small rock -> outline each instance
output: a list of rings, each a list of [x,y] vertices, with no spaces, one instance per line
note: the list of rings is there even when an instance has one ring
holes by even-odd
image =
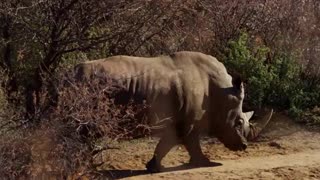
[[[279,149],[283,147],[278,143],[273,141],[274,142],[271,142],[267,145],[278,148]]]

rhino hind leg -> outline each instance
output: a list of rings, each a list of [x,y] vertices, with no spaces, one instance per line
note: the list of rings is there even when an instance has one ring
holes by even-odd
[[[191,132],[184,137],[184,141],[183,142],[190,156],[190,162],[189,160],[190,165],[199,167],[200,166],[209,166],[211,163],[209,159],[204,155],[201,149],[198,130],[194,129]]]
[[[161,161],[165,156],[172,148],[173,147],[178,144],[178,140],[175,131],[171,129],[169,129],[164,133],[156,147],[154,154],[152,158],[146,165],[146,167],[147,171],[153,173],[160,172],[163,170],[163,166],[161,165]]]

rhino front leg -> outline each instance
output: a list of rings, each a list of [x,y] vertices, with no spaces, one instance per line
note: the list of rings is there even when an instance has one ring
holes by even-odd
[[[152,173],[160,172],[163,168],[162,164],[161,166],[161,161],[165,156],[171,149],[171,148],[175,146],[178,142],[176,134],[174,130],[170,129],[165,132],[157,145],[153,156],[151,160],[146,164],[146,170]]]
[[[184,136],[184,144],[190,156],[190,161],[189,163],[194,166],[206,166],[210,165],[210,161],[203,153],[201,149],[199,137],[199,133],[197,129],[195,128],[193,128],[190,132]]]

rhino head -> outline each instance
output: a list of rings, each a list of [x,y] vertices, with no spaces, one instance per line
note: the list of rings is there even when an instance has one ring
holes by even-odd
[[[270,110],[263,118],[263,119],[258,121],[258,123],[252,123],[250,120],[254,113],[253,111],[247,112],[242,112],[236,113],[236,116],[230,119],[229,120],[226,124],[225,131],[227,133],[222,136],[218,137],[224,144],[226,147],[232,150],[245,150],[247,146],[247,141],[254,140],[259,134],[263,128],[264,128],[271,118],[273,111],[274,110]]]
[[[243,82],[238,82],[240,83],[235,83],[231,90],[228,91],[227,99],[225,104],[221,105],[223,109],[219,109],[227,113],[218,113],[222,116],[219,117],[224,121],[220,121],[219,125],[214,128],[216,132],[214,135],[230,150],[245,150],[247,146],[247,141],[254,140],[258,136],[261,131],[267,124],[270,120],[274,110],[270,110],[264,113],[265,115],[259,121],[258,119],[256,124],[250,121],[255,111],[243,112],[242,109],[244,97],[244,91]]]

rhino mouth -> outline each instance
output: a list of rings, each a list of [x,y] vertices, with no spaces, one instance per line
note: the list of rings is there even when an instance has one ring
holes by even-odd
[[[235,135],[230,142],[230,140],[223,139],[225,140],[223,141],[222,141],[225,146],[226,147],[231,150],[234,151],[242,151],[246,149],[247,147],[247,141],[246,139],[242,134],[240,130],[236,129],[235,134]]]

